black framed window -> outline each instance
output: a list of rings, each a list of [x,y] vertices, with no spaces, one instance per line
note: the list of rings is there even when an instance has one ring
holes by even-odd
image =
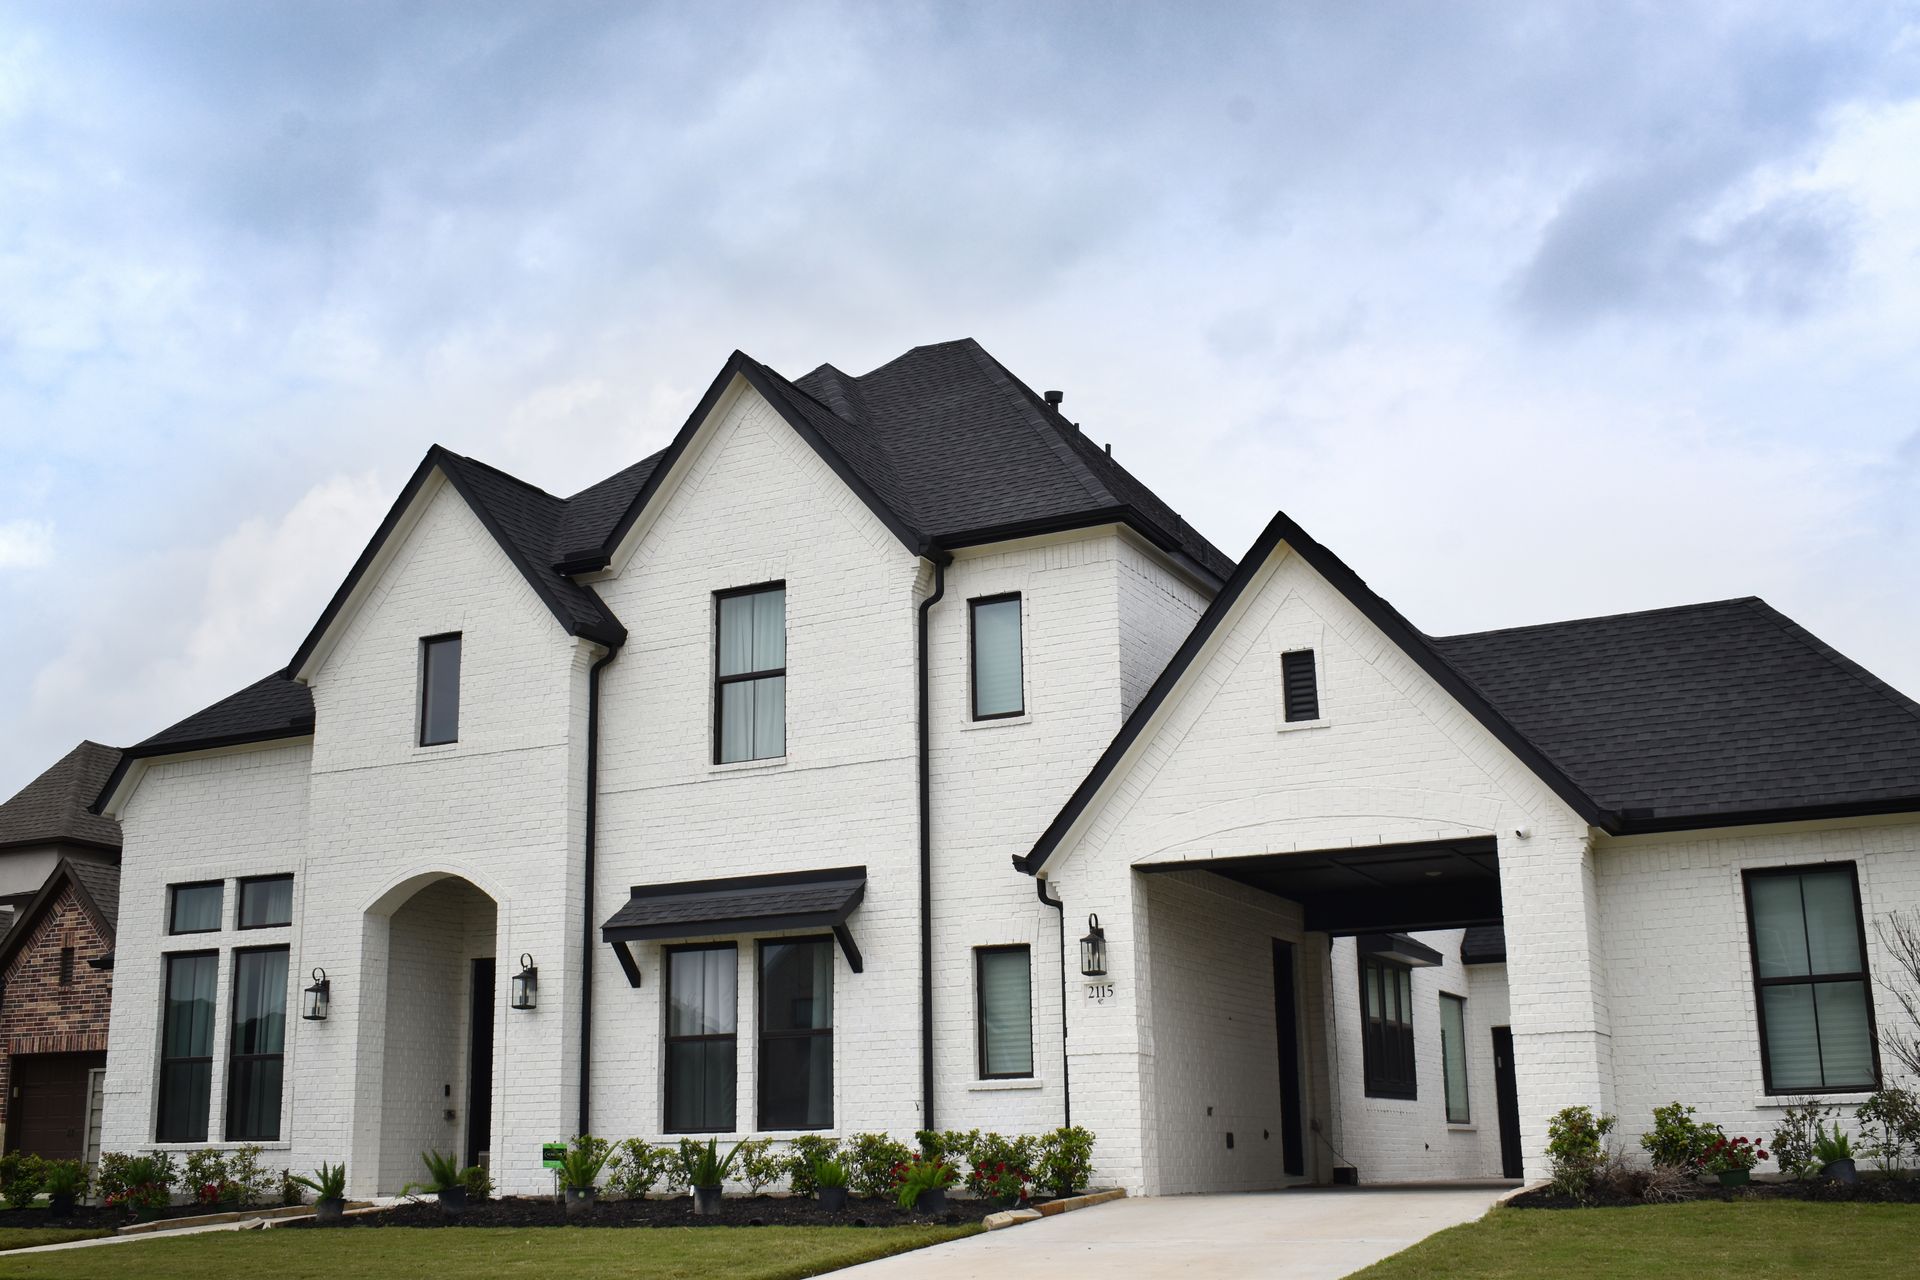
[[[224,884],[220,881],[172,885],[169,889],[168,933],[175,935],[220,931],[222,921]]]
[[[288,961],[288,947],[235,950],[233,954],[233,1007],[228,1052],[226,1140],[231,1141],[275,1141],[279,1140],[283,1081]]]
[[[759,1127],[764,1130],[828,1129],[833,1123],[833,988],[835,944],[830,937],[765,940],[758,945],[758,994],[760,1029],[758,1075]]]
[[[293,880],[291,874],[277,876],[248,878],[239,880],[238,929],[249,929],[285,926],[291,924]]]
[[[716,593],[716,628],[714,761],[720,763],[776,758],[785,755],[786,658],[784,582]]]
[[[970,600],[970,652],[973,720],[981,720],[1017,716],[1024,712],[1022,632],[1022,601],[1019,593]]]
[[[1033,1073],[1032,1006],[1030,948],[1025,945],[984,947],[975,949],[978,1068],[981,1079],[1032,1077]]]
[[[1855,863],[1835,863],[1812,866],[1747,870],[1744,875],[1765,1087],[1769,1095],[1869,1091],[1879,1088],[1879,1065],[1864,930]]]
[[[458,740],[461,656],[461,634],[454,633],[421,639],[419,730],[419,746],[450,744]]]
[[[1418,1095],[1415,1066],[1411,968],[1370,956],[1360,957],[1361,1007],[1363,1030],[1365,1092],[1367,1096],[1412,1099]]]
[[[217,951],[169,954],[165,959],[164,1006],[156,1136],[159,1142],[203,1142],[207,1138],[210,1102],[214,1009],[218,972]]]
[[[70,946],[60,948],[58,960],[58,985],[64,986],[72,984],[74,972],[75,949]]]
[[[1285,652],[1282,656],[1282,670],[1285,717],[1286,722],[1312,721],[1320,718],[1315,653],[1310,648]]]
[[[735,943],[668,948],[666,955],[667,975],[665,1129],[669,1132],[728,1132],[735,1128],[736,1101],[738,952]]]
[[[1439,1005],[1446,1120],[1451,1124],[1470,1124],[1469,1092],[1468,1087],[1465,998],[1442,992]]]

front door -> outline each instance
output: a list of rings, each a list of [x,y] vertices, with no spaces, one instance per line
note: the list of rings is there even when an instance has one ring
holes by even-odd
[[[85,1156],[89,1072],[104,1065],[104,1053],[21,1055],[12,1058],[7,1131],[7,1149],[29,1152],[51,1159],[80,1160]]]
[[[1524,1175],[1511,1027],[1499,1026],[1491,1029],[1502,1170],[1504,1177],[1518,1179]]]
[[[474,958],[472,965],[468,1103],[466,1165],[480,1164],[482,1155],[490,1150],[490,1137],[496,988],[494,958]]]
[[[1298,1022],[1296,1004],[1295,951],[1292,943],[1275,940],[1273,946],[1275,1006],[1281,1115],[1281,1129],[1284,1172],[1290,1176],[1305,1176],[1303,1137]]]

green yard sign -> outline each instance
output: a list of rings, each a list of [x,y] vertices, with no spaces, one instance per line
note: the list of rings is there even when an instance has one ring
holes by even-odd
[[[568,1150],[568,1144],[564,1142],[544,1143],[542,1149],[542,1163],[545,1168],[557,1170],[562,1167]]]

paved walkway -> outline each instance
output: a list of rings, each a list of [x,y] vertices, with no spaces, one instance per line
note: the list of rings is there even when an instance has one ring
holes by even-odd
[[[1515,1184],[1294,1190],[1270,1193],[1126,1199],[862,1265],[835,1274],[866,1280],[913,1277],[917,1280],[1056,1280],[1063,1276],[1138,1277],[1250,1276],[1271,1280],[1335,1280],[1405,1248],[1442,1228],[1476,1219]]]

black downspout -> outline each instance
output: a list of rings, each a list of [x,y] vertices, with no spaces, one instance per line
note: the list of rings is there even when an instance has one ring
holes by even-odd
[[[921,1080],[923,1095],[922,1129],[934,1129],[933,987],[931,792],[929,702],[929,615],[931,607],[943,597],[945,569],[950,557],[936,548],[927,553],[934,566],[933,592],[919,604],[917,662],[920,933]]]
[[[1067,940],[1064,912],[1064,901],[1048,897],[1047,881],[1035,877],[1037,895],[1042,903],[1054,909],[1059,915],[1061,942],[1060,969],[1062,1062],[1063,1127],[1072,1127],[1069,1058],[1067,1044],[1068,1029],[1067,1006],[1067,975],[1068,963]]]
[[[593,957],[595,949],[595,912],[597,809],[597,781],[600,672],[617,657],[618,649],[610,650],[589,668],[587,727],[587,755],[585,772],[584,893],[582,941],[580,1049],[577,1135],[590,1134],[590,1095],[593,1009],[592,988]]]

